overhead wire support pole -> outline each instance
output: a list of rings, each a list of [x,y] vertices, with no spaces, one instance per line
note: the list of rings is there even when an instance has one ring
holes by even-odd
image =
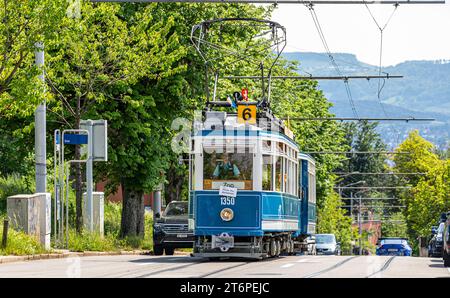
[[[385,0],[377,1],[353,1],[325,0],[322,1],[318,0],[312,1],[296,0],[89,0],[92,2],[108,2],[149,3],[153,2],[172,3],[176,2],[181,3],[185,2],[188,3],[240,3],[263,4],[315,4],[345,4],[349,5],[356,4],[386,4],[390,5],[401,4],[401,5],[408,4],[445,4],[445,1],[435,1],[437,0],[427,1],[422,0],[414,1],[410,1],[406,0],[400,1]]]

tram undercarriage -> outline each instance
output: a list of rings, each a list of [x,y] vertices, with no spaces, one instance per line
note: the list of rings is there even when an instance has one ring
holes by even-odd
[[[193,255],[198,257],[217,258],[225,257],[228,258],[233,257],[240,258],[263,259],[271,257],[277,257],[282,254],[295,255],[294,242],[289,233],[273,233],[262,236],[244,237],[233,237],[233,243],[231,247],[224,244],[217,246],[212,236],[198,236],[194,245],[194,250]]]

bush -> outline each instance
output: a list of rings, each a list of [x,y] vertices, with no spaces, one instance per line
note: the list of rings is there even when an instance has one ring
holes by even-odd
[[[0,255],[29,255],[36,254],[45,253],[46,251],[37,239],[21,231],[16,231],[9,227],[8,234],[8,238],[7,245],[5,249],[0,249]],[[3,223],[4,219],[0,218],[1,222],[0,223],[0,228],[1,234],[3,231]]]
[[[85,251],[116,251],[120,249],[120,245],[116,238],[110,235],[102,237],[96,233],[90,233],[85,231],[81,234],[77,234],[75,230],[71,229],[69,232],[69,249],[72,251],[82,252]]]
[[[104,205],[104,227],[105,235],[112,235],[116,237],[119,237],[121,222],[122,203],[118,203],[110,202],[106,201]]]
[[[0,214],[6,213],[6,205],[7,197],[14,195],[21,194],[31,194],[34,189],[34,180],[29,177],[23,176],[18,175],[20,174],[11,174],[4,177],[0,177]]]

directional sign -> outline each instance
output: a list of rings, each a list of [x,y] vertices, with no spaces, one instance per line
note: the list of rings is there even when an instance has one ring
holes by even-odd
[[[64,144],[77,145],[83,144],[87,144],[88,142],[88,135],[84,134],[64,134]],[[58,139],[57,141],[59,141]]]
[[[239,105],[238,108],[238,123],[255,124],[256,124],[256,106],[252,105]]]

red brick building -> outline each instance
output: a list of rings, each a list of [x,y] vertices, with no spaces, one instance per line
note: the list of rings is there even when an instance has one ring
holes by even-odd
[[[111,194],[105,199],[111,202],[122,202],[123,196],[122,191],[122,187],[118,187],[116,192],[113,194]],[[149,193],[151,194],[145,194],[144,197],[144,204],[146,207],[149,206],[153,206],[153,193]],[[102,192],[104,192],[106,182],[104,181],[101,182],[95,184],[95,191]]]

